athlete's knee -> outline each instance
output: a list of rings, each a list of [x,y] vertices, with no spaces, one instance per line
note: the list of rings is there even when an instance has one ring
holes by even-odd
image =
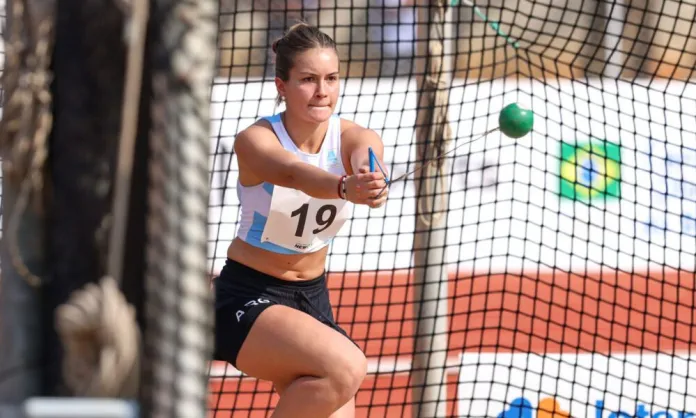
[[[364,354],[357,348],[354,350],[349,350],[349,352],[335,353],[336,357],[334,365],[329,372],[327,378],[334,393],[335,399],[337,403],[337,408],[342,406],[355,396],[364,380],[367,373],[367,360]]]

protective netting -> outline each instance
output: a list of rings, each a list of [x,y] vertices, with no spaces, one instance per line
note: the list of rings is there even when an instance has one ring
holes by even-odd
[[[439,173],[447,180],[445,242],[429,244],[445,250],[448,280],[443,280],[447,346],[443,380],[428,383],[442,391],[447,417],[689,417],[696,414],[695,365],[690,354],[695,329],[694,298],[696,255],[696,88],[690,82],[696,59],[696,3],[670,0],[601,1],[492,1],[476,3],[482,15],[466,2],[410,0],[236,0],[220,0],[219,72],[212,90],[211,177],[208,250],[210,275],[219,272],[238,224],[237,167],[232,151],[235,135],[258,118],[275,112],[271,42],[299,17],[318,25],[338,41],[344,79],[338,114],[376,130],[384,140],[386,161],[394,178],[415,168],[417,147],[418,77],[423,75],[422,10],[434,3],[447,10],[451,64],[448,113],[454,146],[494,128],[503,105],[516,101],[535,111],[536,123],[533,133],[515,142],[497,132],[456,150]],[[414,240],[418,209],[413,180],[392,186],[388,205],[376,211],[358,207],[331,247],[326,269],[337,321],[369,356],[369,374],[357,396],[358,417],[409,417],[414,405],[414,267]],[[277,399],[269,383],[247,378],[229,365],[213,362],[210,369],[209,410],[214,417],[269,416]],[[184,149],[167,160],[173,174],[176,159],[188,159]],[[177,342],[177,335],[163,323],[167,338]],[[181,385],[168,393],[181,396],[187,389]]]
[[[696,413],[694,366],[689,353],[694,336],[694,273],[696,245],[696,88],[689,81],[696,56],[695,3],[682,1],[480,1],[477,10],[466,2],[389,1],[221,1],[219,74],[212,92],[212,188],[210,204],[210,265],[213,276],[220,270],[237,227],[236,162],[232,150],[235,134],[258,118],[274,112],[273,58],[269,45],[299,18],[318,25],[337,40],[342,61],[343,87],[337,113],[377,131],[385,142],[385,159],[395,177],[416,168],[417,77],[423,72],[422,8],[445,7],[451,42],[452,82],[448,89],[452,147],[497,127],[498,114],[505,104],[517,102],[536,112],[535,130],[517,142],[496,132],[457,150],[442,168],[449,183],[446,195],[446,241],[430,245],[445,248],[449,279],[440,283],[446,287],[447,359],[443,381],[430,382],[441,387],[448,417],[686,417]],[[337,320],[368,354],[369,374],[357,396],[358,416],[383,417],[410,416],[412,408],[414,325],[413,249],[417,202],[413,180],[392,186],[387,207],[373,211],[359,206],[331,247],[327,270]],[[212,363],[210,409],[216,417],[268,416],[277,399],[270,384],[245,377],[228,365]]]

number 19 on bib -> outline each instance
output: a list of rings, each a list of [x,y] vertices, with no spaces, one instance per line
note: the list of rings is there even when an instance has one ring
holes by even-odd
[[[297,252],[311,252],[327,244],[339,231],[347,219],[350,209],[349,202],[341,199],[316,199],[296,190],[275,186],[268,218],[262,236],[263,240]]]

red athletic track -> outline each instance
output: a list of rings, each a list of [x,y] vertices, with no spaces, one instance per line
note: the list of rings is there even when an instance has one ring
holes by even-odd
[[[604,269],[601,273],[574,274],[558,271],[522,274],[503,274],[450,277],[448,309],[450,313],[449,355],[454,361],[461,352],[533,352],[537,353],[618,352],[671,352],[688,350],[696,339],[695,274],[664,269],[647,273],[631,274]],[[360,344],[369,358],[410,359],[413,340],[413,277],[410,271],[329,274],[329,285],[338,323]],[[211,379],[211,408],[218,408],[213,417],[266,417],[277,400],[276,395],[270,396],[271,386],[251,380],[240,381],[235,378]],[[357,397],[358,417],[409,417],[408,373],[382,373],[376,378],[373,374],[366,379]],[[448,415],[455,411],[456,369],[448,374]]]

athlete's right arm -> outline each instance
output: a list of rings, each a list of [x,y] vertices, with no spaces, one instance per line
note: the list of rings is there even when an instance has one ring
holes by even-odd
[[[302,161],[294,154],[284,149],[275,136],[269,129],[258,125],[253,125],[238,134],[235,140],[234,147],[239,165],[261,180],[279,186],[299,190],[310,196],[321,199],[333,199],[338,198],[338,188],[341,177]],[[349,184],[364,184],[363,188],[374,181],[376,185],[380,173],[367,173],[353,176]],[[369,196],[362,192],[359,197],[354,193],[349,193],[348,200],[357,203],[367,203]]]

